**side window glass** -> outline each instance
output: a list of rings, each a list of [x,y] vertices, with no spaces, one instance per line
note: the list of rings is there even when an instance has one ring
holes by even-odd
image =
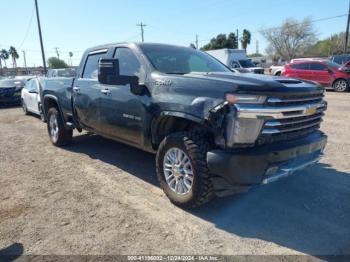
[[[131,49],[127,48],[117,48],[115,52],[114,58],[117,58],[119,61],[119,65],[120,75],[131,76],[140,76],[140,63],[136,56]]]
[[[312,70],[323,71],[327,69],[325,65],[318,63],[313,63],[310,65],[310,69]]]
[[[97,79],[98,75],[98,63],[99,59],[105,57],[106,55],[106,53],[98,53],[96,54],[88,55],[87,60],[85,64],[83,75],[82,77],[84,78],[93,79]]]
[[[307,63],[302,63],[298,65],[298,69],[301,70],[310,70],[309,67],[310,69],[309,65],[311,64]]]
[[[33,80],[28,80],[30,81],[27,81],[25,85],[27,90],[29,91],[30,90],[33,88]]]

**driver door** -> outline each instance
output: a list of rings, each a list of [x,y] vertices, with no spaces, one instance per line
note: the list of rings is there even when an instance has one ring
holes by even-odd
[[[130,89],[130,84],[125,85],[111,85],[107,86],[108,92],[101,94],[101,112],[100,116],[101,120],[101,124],[103,127],[103,132],[107,135],[114,138],[123,140],[136,145],[140,145],[142,137],[143,116],[145,115],[142,100],[144,97],[133,94]],[[119,62],[120,75],[131,76],[138,76],[140,79],[141,64],[138,58],[135,54],[132,49],[125,47],[117,47],[114,53],[114,58],[118,58]]]

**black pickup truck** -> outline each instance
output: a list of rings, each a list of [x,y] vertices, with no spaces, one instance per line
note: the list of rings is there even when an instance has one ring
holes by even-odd
[[[327,104],[324,100],[324,88],[312,82],[302,81],[294,79],[235,73],[208,54],[194,49],[169,45],[144,43],[140,44],[127,43],[103,45],[88,49],[83,56],[75,78],[49,78],[43,81],[42,98],[49,136],[55,146],[64,146],[71,142],[73,129],[80,131],[86,130],[105,137],[122,142],[149,152],[156,153],[156,169],[160,184],[165,193],[174,204],[184,207],[194,207],[204,203],[215,195],[221,196],[246,191],[249,187],[274,181],[317,162],[322,154],[328,138],[319,129]]]

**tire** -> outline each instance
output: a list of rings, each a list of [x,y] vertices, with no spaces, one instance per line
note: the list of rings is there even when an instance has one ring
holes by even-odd
[[[41,121],[45,123],[46,121],[46,119],[41,106],[39,103],[38,107],[39,109],[39,113]]]
[[[275,76],[281,76],[281,72],[279,71],[278,70],[275,74]]]
[[[73,130],[67,130],[64,126],[62,118],[60,112],[55,108],[50,108],[48,112],[48,116],[47,127],[49,136],[52,143],[56,146],[62,146],[67,145],[71,143],[72,139]]]
[[[349,87],[349,84],[347,80],[343,79],[339,79],[335,81],[332,86],[335,91],[338,92],[344,92],[348,91]]]
[[[27,109],[27,107],[23,99],[21,101],[22,108],[25,115],[28,115],[29,113]]]
[[[183,208],[193,208],[201,205],[209,201],[214,196],[213,189],[206,160],[206,153],[208,152],[209,148],[208,140],[199,134],[192,132],[181,132],[177,133],[171,134],[162,141],[159,147],[156,158],[156,163],[157,175],[160,185],[164,192],[173,204]],[[183,157],[182,160],[187,156],[188,160],[184,165],[179,165],[178,169],[183,171],[173,171],[178,168],[171,165],[169,161],[177,154],[177,152]],[[178,183],[178,191],[182,188],[185,192],[176,192],[176,186]],[[191,168],[189,168],[188,163],[190,163]],[[183,173],[181,178],[181,172]]]

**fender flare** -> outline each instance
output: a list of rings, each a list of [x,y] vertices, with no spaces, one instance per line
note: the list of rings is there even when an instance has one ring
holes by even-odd
[[[66,125],[66,121],[64,117],[63,112],[62,112],[60,104],[57,97],[53,95],[47,94],[48,95],[44,95],[42,103],[43,112],[47,120],[47,115],[48,111],[46,107],[46,104],[49,99],[51,99],[55,100],[56,103],[58,107],[59,112],[63,120],[65,127]]]
[[[175,111],[163,111],[158,114],[157,114],[152,118],[151,123],[150,130],[149,130],[152,143],[156,142],[156,135],[158,127],[160,120],[164,117],[176,117],[176,118],[185,120],[193,122],[200,125],[205,126],[204,123],[204,119],[200,119],[202,118],[187,113]]]

